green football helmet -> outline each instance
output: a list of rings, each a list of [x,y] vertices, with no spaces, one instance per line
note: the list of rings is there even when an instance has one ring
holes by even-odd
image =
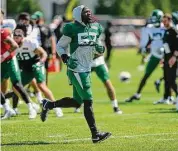
[[[175,26],[176,25],[178,24],[178,11],[174,12],[172,14],[172,20]]]
[[[164,14],[161,10],[157,9],[156,9],[152,11],[150,18],[152,24],[156,26],[160,26],[160,24],[164,15]]]

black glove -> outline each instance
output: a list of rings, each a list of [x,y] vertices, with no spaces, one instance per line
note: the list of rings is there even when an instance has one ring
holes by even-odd
[[[63,54],[62,56],[61,54],[61,57],[63,61],[69,68],[74,69],[77,67],[78,63],[79,62],[75,59],[70,58],[67,54]]]
[[[62,54],[61,57],[64,64],[67,64],[69,57],[67,54]]]

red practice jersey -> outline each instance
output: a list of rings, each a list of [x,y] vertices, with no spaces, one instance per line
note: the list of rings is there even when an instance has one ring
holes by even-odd
[[[3,55],[7,50],[8,52],[11,46],[9,46],[11,45],[5,42],[5,41],[9,35],[10,37],[11,35],[11,34],[10,30],[6,28],[2,28],[0,31],[1,33],[1,55]],[[4,61],[11,59],[15,54],[15,52],[12,52],[7,58],[6,57]]]

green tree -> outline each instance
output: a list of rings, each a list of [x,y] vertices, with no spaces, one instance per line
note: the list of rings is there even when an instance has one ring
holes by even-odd
[[[120,1],[116,1],[117,10],[117,14],[120,16],[134,16],[135,14],[135,8],[136,2],[137,4],[139,0],[118,0]]]
[[[170,0],[170,3],[172,11],[178,11],[178,1],[176,0]]]
[[[146,17],[150,16],[150,15],[152,11],[152,10],[156,9],[155,8],[151,0],[145,0],[147,1],[143,0],[139,0],[135,6],[135,15],[138,16],[142,16]]]
[[[19,14],[21,12],[27,12],[31,14],[32,13],[33,13],[38,10],[41,10],[39,5],[37,1],[33,0],[7,0],[7,14],[13,16],[15,15],[13,14]]]
[[[152,0],[152,2],[154,5],[156,9],[160,9],[164,12],[169,13],[172,11],[171,0]]]
[[[117,10],[116,12],[117,8],[115,5],[116,0],[98,0],[98,5],[96,6],[95,13],[98,14],[104,14],[113,15],[117,15]]]
[[[178,10],[178,0],[98,0],[98,5],[96,8],[96,13],[99,14],[106,14],[124,16],[141,16],[148,17],[154,9],[160,9],[164,12],[170,13],[170,12]]]

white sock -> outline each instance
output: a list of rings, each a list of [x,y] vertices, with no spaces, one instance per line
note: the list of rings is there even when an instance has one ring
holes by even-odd
[[[41,93],[42,92],[38,92],[36,93],[37,101],[40,103],[38,104],[42,104],[43,97]]]
[[[141,97],[141,94],[140,93],[136,93],[134,94],[138,97]]]
[[[6,99],[6,102],[9,106],[10,104],[10,100],[8,99]]]
[[[33,109],[32,103],[28,103],[27,106],[28,104],[28,108],[29,110]]]
[[[113,107],[118,107],[118,102],[116,99],[114,100],[111,101]]]
[[[11,109],[8,103],[6,101],[4,105],[3,106],[3,107],[6,111]]]

